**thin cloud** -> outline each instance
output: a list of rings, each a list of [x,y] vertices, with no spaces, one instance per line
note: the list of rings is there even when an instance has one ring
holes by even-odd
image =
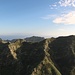
[[[75,7],[75,0],[61,0],[58,2],[60,6],[64,6],[65,7],[70,6]]]
[[[54,5],[49,5],[50,9],[57,9],[58,5],[57,7],[57,3],[52,4]]]
[[[55,7],[58,5],[54,4],[51,6]]]
[[[55,4],[49,5],[50,9],[56,9],[60,7],[60,6],[63,7],[75,7],[75,0],[58,0],[60,1],[53,3]]]
[[[63,29],[57,29],[60,31],[65,31],[65,29],[61,28]]]
[[[53,17],[57,16],[55,15],[48,15],[40,18],[44,19],[48,19],[47,20],[52,18]]]
[[[69,24],[67,25],[74,24],[75,24],[75,11],[72,11],[66,14],[61,15],[61,16],[56,18],[56,19],[53,20],[54,23],[61,24],[67,24],[65,25]]]

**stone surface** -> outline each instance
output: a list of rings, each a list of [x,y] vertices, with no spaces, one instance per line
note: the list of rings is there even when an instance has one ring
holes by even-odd
[[[61,37],[55,38],[46,39],[40,42],[36,42],[34,43],[30,42],[26,42],[22,39],[19,39],[12,43],[0,43],[0,75],[75,75],[75,36],[69,36],[65,37]]]

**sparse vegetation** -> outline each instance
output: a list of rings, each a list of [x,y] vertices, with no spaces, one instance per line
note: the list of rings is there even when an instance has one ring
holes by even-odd
[[[26,42],[25,40],[21,39],[19,39],[12,43],[0,43],[0,75],[73,75],[75,74],[74,70],[75,72],[75,59],[74,61],[75,57],[75,36],[69,36],[67,37],[62,37],[54,38],[46,39],[40,42],[34,42],[36,43],[30,42]]]

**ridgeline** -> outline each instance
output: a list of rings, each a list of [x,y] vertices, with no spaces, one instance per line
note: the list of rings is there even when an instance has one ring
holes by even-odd
[[[0,75],[75,75],[75,36],[72,35],[72,36],[61,37],[55,38],[46,39],[42,38],[43,39],[39,41],[35,41],[36,39],[35,40],[34,38],[34,42],[32,38],[29,38],[32,40],[27,41],[24,39],[17,39],[14,41],[13,42],[9,41],[2,41],[4,40],[0,39]]]

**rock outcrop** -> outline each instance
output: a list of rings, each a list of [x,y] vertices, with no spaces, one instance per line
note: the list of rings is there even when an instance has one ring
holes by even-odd
[[[34,42],[36,43],[28,42],[27,42],[21,39],[19,39],[12,43],[0,43],[0,75],[75,75],[75,36],[70,36],[66,37],[62,37],[54,38],[46,39],[40,42]]]

